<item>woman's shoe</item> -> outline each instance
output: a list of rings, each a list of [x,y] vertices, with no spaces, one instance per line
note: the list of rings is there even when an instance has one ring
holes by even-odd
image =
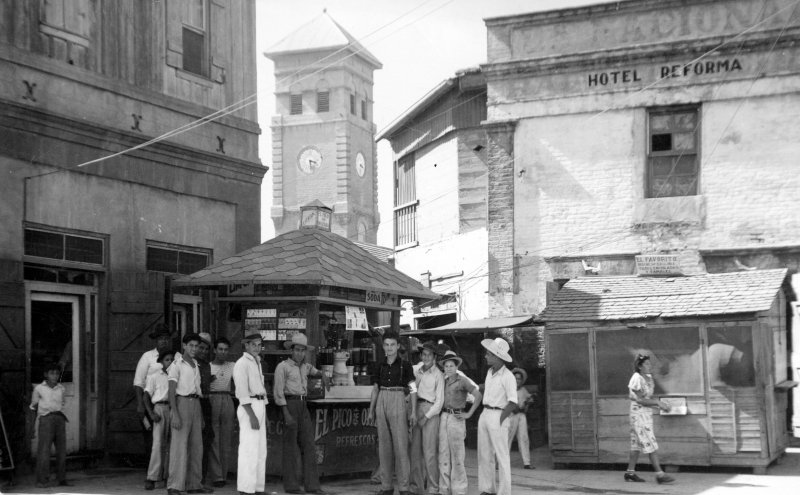
[[[637,475],[636,473],[632,473],[626,472],[624,475],[624,480],[627,482],[645,482],[645,480]]]

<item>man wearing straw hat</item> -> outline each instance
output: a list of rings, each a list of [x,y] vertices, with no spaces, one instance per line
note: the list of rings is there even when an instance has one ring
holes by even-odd
[[[284,347],[292,351],[291,357],[279,363],[275,368],[274,381],[274,394],[275,404],[281,407],[284,419],[282,467],[284,491],[288,493],[324,493],[319,483],[313,425],[306,405],[307,385],[308,376],[321,377],[327,390],[329,385],[327,376],[310,364],[305,362],[307,350],[314,350],[308,344],[306,334],[295,333],[292,338],[284,343]],[[301,489],[297,474],[297,462],[302,453],[303,480],[305,491]]]
[[[485,358],[490,368],[487,372],[482,401],[484,408],[478,422],[479,487],[482,495],[496,494],[501,495],[511,495],[511,479],[509,441],[509,416],[516,411],[518,401],[516,380],[505,364],[512,361],[509,351],[509,344],[504,338],[483,339],[481,343],[486,350]],[[495,477],[495,456],[497,461],[499,476],[499,490]]]
[[[237,413],[240,431],[238,456],[237,487],[238,493],[251,494],[264,491],[267,450],[266,439],[266,409],[267,401],[260,356],[262,341],[260,333],[252,333],[241,339],[244,353],[234,366],[233,373],[236,395],[239,402]]]
[[[526,371],[523,368],[517,367],[511,370],[515,378],[517,384],[518,406],[517,411],[510,416],[509,421],[509,450],[516,436],[518,444],[519,451],[523,460],[524,469],[536,469],[531,465],[530,446],[528,431],[528,426],[526,414],[533,401],[533,397],[524,386],[528,376]]]

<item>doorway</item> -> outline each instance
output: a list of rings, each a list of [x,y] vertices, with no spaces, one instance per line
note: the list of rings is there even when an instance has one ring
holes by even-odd
[[[81,375],[80,377],[81,319],[80,297],[76,295],[44,293],[30,293],[27,320],[30,325],[29,336],[30,350],[29,375],[32,387],[42,382],[44,371],[49,364],[58,364],[61,369],[61,382],[65,389],[65,406],[63,410],[68,420],[66,427],[66,442],[67,454],[80,450],[81,399],[80,394]],[[38,425],[34,425],[34,435],[31,445],[32,452],[36,452]]]

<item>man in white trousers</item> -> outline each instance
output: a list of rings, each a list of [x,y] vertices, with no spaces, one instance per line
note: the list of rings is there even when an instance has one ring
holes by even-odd
[[[234,365],[233,374],[236,396],[240,403],[237,412],[240,431],[238,455],[237,490],[241,494],[253,494],[265,491],[265,472],[267,451],[266,438],[266,408],[267,401],[260,356],[262,339],[259,333],[247,335],[241,340],[245,352]]]
[[[512,361],[509,351],[509,344],[504,338],[484,339],[481,343],[486,350],[485,358],[490,368],[487,372],[482,399],[483,408],[478,425],[478,476],[481,495],[511,495],[511,479],[509,441],[509,416],[517,410],[517,386],[514,375],[504,364]],[[495,478],[495,457],[497,461],[499,476],[499,487]]]

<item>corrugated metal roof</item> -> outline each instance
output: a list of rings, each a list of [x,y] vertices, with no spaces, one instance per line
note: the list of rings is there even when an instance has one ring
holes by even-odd
[[[264,52],[264,55],[270,58],[275,55],[333,49],[333,50],[346,47],[374,65],[378,69],[382,68],[381,62],[372,54],[355,38],[332,18],[325,10],[323,13],[297,29],[291,33]]]
[[[435,299],[440,296],[424,287],[417,281],[377,258],[351,241],[331,232],[310,228],[304,228],[285,233],[248,250],[220,261],[202,270],[175,280],[175,286],[207,286],[245,283],[266,284],[317,284],[385,292],[422,299]]]
[[[548,305],[540,317],[547,322],[562,321],[623,320],[661,317],[668,318],[759,312],[769,309],[787,274],[787,269],[773,269],[711,274],[682,277],[582,277],[568,281]]]

